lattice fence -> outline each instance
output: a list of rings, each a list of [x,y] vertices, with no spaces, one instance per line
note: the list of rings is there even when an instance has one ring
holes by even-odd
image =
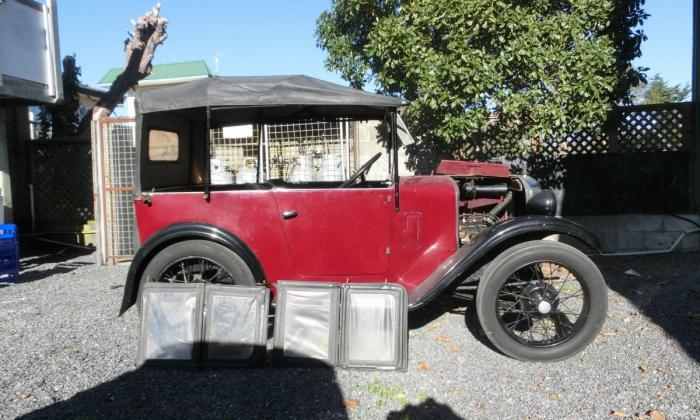
[[[693,123],[692,103],[665,104],[619,107],[610,112],[608,121],[601,123],[588,131],[569,135],[562,139],[549,139],[535,145],[535,151],[543,155],[572,155],[614,153],[657,152],[681,151],[688,150],[692,147]]]
[[[616,139],[615,145],[618,152],[641,152],[678,151],[690,149],[692,142],[692,104],[670,104],[666,105],[657,105],[618,108]]]
[[[93,219],[92,162],[90,141],[83,139],[52,139],[50,140],[34,140],[30,142],[30,146],[32,162],[32,181],[34,196],[35,219],[37,227],[40,231],[69,231],[80,232],[83,226]]]

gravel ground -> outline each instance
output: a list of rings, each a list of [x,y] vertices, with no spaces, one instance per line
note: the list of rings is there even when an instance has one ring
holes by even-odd
[[[0,418],[40,418],[132,418],[136,417],[285,418],[611,418],[612,414],[644,417],[654,409],[672,419],[700,418],[700,253],[653,257],[598,260],[611,287],[609,317],[602,334],[581,354],[559,363],[522,363],[502,356],[482,341],[471,312],[442,303],[410,316],[409,368],[407,372],[382,372],[317,368],[309,369],[268,367],[208,371],[143,369],[136,366],[137,313],[133,310],[117,318],[127,267],[100,267],[93,264],[94,256],[64,251],[58,255],[24,258],[22,282],[0,289]],[[644,277],[627,276],[622,273],[631,267]]]

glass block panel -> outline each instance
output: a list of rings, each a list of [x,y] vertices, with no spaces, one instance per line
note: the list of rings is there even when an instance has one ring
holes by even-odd
[[[141,313],[141,324],[139,346],[139,359],[145,363],[159,362],[193,363],[197,360],[198,344],[200,335],[203,286],[193,284],[179,285],[156,283],[146,283],[143,289]]]
[[[342,287],[342,304],[341,365],[348,367],[398,369],[405,369],[407,359],[407,293],[403,287],[393,284],[347,284]]]
[[[319,362],[331,364],[335,364],[337,357],[338,314],[339,296],[338,284],[325,283],[279,282],[274,344],[276,355],[284,361],[299,362]]]

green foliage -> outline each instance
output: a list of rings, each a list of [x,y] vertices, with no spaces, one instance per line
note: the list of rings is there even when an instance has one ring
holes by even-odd
[[[380,92],[400,96],[412,101],[405,114],[412,130],[422,141],[413,149],[416,155],[471,157],[524,154],[528,141],[543,136],[561,136],[586,129],[605,117],[613,104],[629,100],[629,88],[644,80],[643,69],[630,67],[630,62],[641,54],[639,47],[645,35],[635,27],[647,17],[641,8],[644,0],[366,0],[335,0],[330,11],[323,12],[317,22],[317,44],[328,52],[326,68],[338,72],[355,88],[374,83]]]
[[[41,106],[38,116],[39,128],[39,138],[43,139],[52,138],[61,138],[78,136],[79,132],[78,128],[80,121],[79,109],[80,107],[78,89],[80,85],[79,77],[81,73],[80,67],[76,66],[75,55],[64,57],[62,78],[64,95],[64,99],[61,103]]]
[[[384,386],[375,380],[368,386],[368,391],[376,397],[376,403],[379,407],[385,405],[388,401],[392,400],[402,404],[407,403],[407,393],[400,385]]]
[[[680,102],[688,99],[691,89],[688,84],[682,86],[679,84],[671,86],[661,75],[657,73],[653,77],[648,83],[641,83],[632,89],[631,93],[634,103],[644,105],[652,104]]]

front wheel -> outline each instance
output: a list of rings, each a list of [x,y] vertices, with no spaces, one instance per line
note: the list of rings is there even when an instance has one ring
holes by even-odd
[[[552,241],[530,241],[509,248],[493,260],[485,270],[478,288],[476,298],[476,311],[482,328],[493,345],[507,355],[516,359],[530,361],[553,361],[565,359],[579,352],[591,342],[601,330],[607,314],[607,288],[603,277],[595,264],[585,254],[568,245]]]

